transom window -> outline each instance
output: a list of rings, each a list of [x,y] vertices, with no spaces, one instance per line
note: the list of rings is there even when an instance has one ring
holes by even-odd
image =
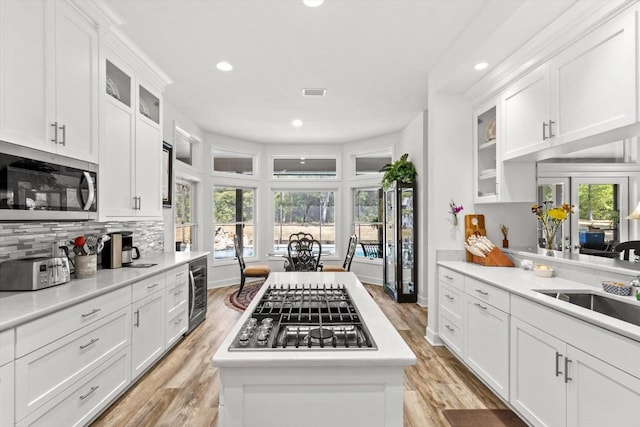
[[[254,157],[250,155],[218,150],[214,150],[213,155],[213,168],[214,172],[221,172],[245,175],[254,175]]]
[[[390,152],[384,151],[386,152],[372,154],[358,155],[355,158],[355,175],[366,175],[375,173],[379,173],[384,166],[392,163],[392,157]]]
[[[299,157],[295,158],[273,158],[273,177],[279,179],[303,178],[310,179],[335,179],[337,175],[337,162],[336,158],[314,158]]]

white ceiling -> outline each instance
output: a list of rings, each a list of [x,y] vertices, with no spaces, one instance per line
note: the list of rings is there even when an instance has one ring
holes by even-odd
[[[308,8],[299,0],[107,0],[107,4],[126,21],[120,28],[151,57],[174,81],[165,91],[165,99],[206,131],[262,142],[315,143],[345,142],[398,131],[427,107],[427,76],[432,67],[450,51],[465,59],[454,64],[450,72],[457,88],[464,91],[491,69],[479,73],[471,68],[474,63],[487,58],[495,65],[537,32],[566,7],[552,6],[572,1],[518,0],[328,0],[320,7]],[[302,97],[302,88],[327,88],[327,97]],[[219,72],[214,65],[221,60],[229,61],[235,69],[228,73]],[[522,10],[532,8],[550,11],[534,19]],[[291,120],[302,119],[305,124],[299,128],[291,127]]]

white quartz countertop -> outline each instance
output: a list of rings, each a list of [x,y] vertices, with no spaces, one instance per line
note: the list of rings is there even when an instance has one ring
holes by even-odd
[[[188,262],[208,255],[208,252],[176,252],[174,253],[160,253],[147,256],[135,262],[141,264],[154,263],[158,265],[146,268],[135,268],[125,267],[118,269],[99,269],[95,278],[84,279],[73,279],[68,283],[35,291],[15,292],[0,292],[0,331],[10,328],[111,291],[170,269]]]
[[[279,272],[271,274],[242,316],[231,330],[212,359],[212,366],[217,367],[286,367],[303,366],[307,367],[368,366],[400,366],[413,365],[417,362],[415,355],[380,309],[366,289],[353,273],[347,272],[336,273],[322,272]],[[361,349],[343,350],[301,349],[276,349],[231,351],[227,350],[235,337],[252,313],[269,284],[286,285],[311,286],[327,284],[344,284],[360,314],[362,320],[371,334],[377,346],[377,350]]]
[[[556,277],[545,278],[536,276],[533,271],[511,267],[489,267],[462,261],[438,261],[439,265],[488,283],[517,295],[524,297],[567,314],[640,342],[640,326],[616,319],[606,315],[536,292],[537,289],[544,292],[553,291],[587,291],[640,306],[640,301],[636,300],[635,296],[619,296],[605,292],[600,288]],[[511,314],[517,317],[517,312]]]

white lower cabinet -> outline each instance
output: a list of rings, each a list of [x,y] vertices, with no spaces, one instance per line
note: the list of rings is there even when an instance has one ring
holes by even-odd
[[[189,321],[188,314],[189,278],[188,264],[168,271],[165,275],[166,277],[166,316],[167,320],[165,338],[166,336],[166,348],[168,349],[179,340],[182,335],[187,331]]]
[[[14,362],[10,362],[0,366],[0,426],[10,426],[14,425]]]
[[[132,302],[132,375],[134,380],[149,368],[163,353],[165,348],[165,328],[166,316],[164,278],[161,286],[157,287],[154,293],[150,294],[139,300]],[[134,294],[136,285],[152,286],[145,283],[134,284]]]
[[[497,393],[505,399],[509,399],[509,315],[485,302],[469,295],[465,295],[464,326],[463,330],[464,340],[464,360],[476,374],[486,382]]]
[[[122,391],[126,388],[130,381],[130,362],[128,349],[124,349],[78,381],[65,391],[49,401],[40,408],[18,423],[16,427],[35,426],[72,426],[85,425]]]
[[[637,409],[640,405],[640,379],[572,345],[563,339],[558,338],[516,317],[520,311],[514,308],[511,330],[511,405],[534,426],[589,427],[603,426],[614,427],[624,427],[638,424]],[[531,310],[521,312],[530,321],[536,324],[536,318],[545,319],[558,327],[557,331],[566,331],[569,337],[574,336],[600,347],[608,344],[606,338],[608,334],[589,324],[574,320],[564,325],[561,318],[549,319],[544,310],[536,310],[536,303],[517,298],[515,307],[526,309],[530,306]],[[610,350],[618,353],[620,348],[632,354],[637,345],[630,341],[614,344]]]

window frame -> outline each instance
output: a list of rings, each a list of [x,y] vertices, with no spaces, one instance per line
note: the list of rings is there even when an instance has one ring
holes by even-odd
[[[357,231],[360,224],[366,224],[366,226],[370,226],[373,224],[379,224],[379,244],[383,245],[382,229],[384,226],[384,218],[379,217],[378,222],[374,223],[366,222],[367,223],[360,222],[356,220],[356,210],[357,204],[355,199],[357,191],[377,190],[379,193],[378,215],[383,215],[383,191],[382,187],[379,183],[375,184],[365,185],[352,187],[350,194],[351,216],[351,226],[352,232],[358,236],[358,245],[361,245],[360,235]],[[354,256],[354,261],[373,263],[382,265],[383,259],[382,257],[376,258],[368,258],[364,252],[362,256]],[[364,176],[370,176],[369,174]]]
[[[200,247],[198,235],[199,228],[197,211],[198,195],[198,182],[187,178],[186,176],[177,175],[175,180],[174,187],[186,184],[190,186],[191,188],[190,204],[191,222],[178,224],[176,216],[176,212],[178,207],[178,193],[177,188],[174,188],[175,194],[174,200],[175,202],[175,206],[173,210],[174,226],[174,244],[178,242],[175,239],[176,233],[178,228],[183,228],[187,226],[191,227],[191,236],[190,251],[196,251]],[[175,244],[174,246],[174,252],[175,250]]]
[[[210,155],[211,175],[214,176],[226,177],[230,179],[238,179],[245,180],[258,179],[260,175],[258,157],[256,154],[240,150],[235,150],[225,147],[217,148],[212,146]],[[241,174],[233,172],[221,171],[216,171],[214,167],[215,157],[215,151],[223,152],[229,154],[234,154],[243,157],[251,158],[252,164],[252,174]]]
[[[243,229],[247,223],[253,227],[253,231],[254,251],[252,256],[244,256],[245,260],[254,260],[258,258],[259,241],[260,237],[257,231],[257,218],[258,212],[257,203],[259,192],[257,186],[248,185],[248,182],[226,182],[214,183],[211,187],[211,222],[212,226],[211,235],[211,255],[214,265],[234,264],[238,262],[234,252],[232,257],[224,258],[215,258],[215,230],[220,225],[228,225],[235,224],[237,229],[238,224],[242,224]],[[215,216],[215,192],[216,188],[229,188],[247,190],[253,191],[253,207],[252,222],[239,221],[217,224]],[[235,175],[242,176],[237,174],[232,174]]]
[[[270,156],[269,167],[269,179],[274,182],[282,183],[293,182],[298,182],[302,181],[307,182],[319,182],[323,183],[341,181],[341,164],[339,155],[313,154],[273,154]],[[274,162],[277,160],[299,160],[304,158],[305,160],[312,159],[330,159],[335,160],[336,171],[334,176],[328,176],[324,178],[313,177],[307,178],[303,176],[279,177],[275,175]]]

